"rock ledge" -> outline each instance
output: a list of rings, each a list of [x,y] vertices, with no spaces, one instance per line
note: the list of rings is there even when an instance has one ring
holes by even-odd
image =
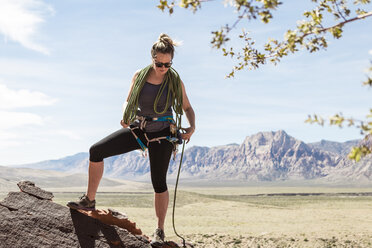
[[[119,247],[142,248],[151,247],[147,237],[139,234],[142,234],[141,230],[136,228],[134,223],[130,222],[127,218],[113,210],[106,212],[101,210],[85,212],[76,211],[55,203],[51,199],[53,198],[53,194],[36,187],[34,183],[27,181],[17,183],[22,192],[10,192],[4,200],[0,202],[0,247],[10,247],[14,248],[33,247],[37,248],[50,247],[68,248],[75,247],[89,248],[92,247]],[[128,229],[121,228],[120,225]],[[111,223],[119,225],[111,225]]]

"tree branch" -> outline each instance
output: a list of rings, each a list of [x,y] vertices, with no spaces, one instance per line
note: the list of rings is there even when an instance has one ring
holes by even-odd
[[[339,8],[339,5],[336,1],[335,3],[337,10],[340,15],[344,20],[345,21],[347,21],[345,17],[343,15]]]
[[[233,29],[235,28],[238,23],[239,23],[242,18],[243,20],[244,15],[247,13],[248,9],[247,7],[239,17],[238,15],[238,18],[232,26],[233,27],[231,27],[227,29],[227,33],[228,33]]]
[[[359,20],[372,16],[372,11],[366,13],[365,14],[359,15],[356,17],[349,19],[348,19],[333,26],[325,28],[318,30],[318,32],[325,32],[331,29],[342,26],[347,23],[352,22],[358,20]],[[305,34],[300,38],[304,38],[309,35],[314,34],[314,32],[310,32]]]

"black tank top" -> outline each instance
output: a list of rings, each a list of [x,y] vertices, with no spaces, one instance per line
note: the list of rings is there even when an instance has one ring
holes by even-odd
[[[173,116],[171,105],[172,101],[172,93],[170,96],[168,108],[165,113],[160,115],[155,113],[154,108],[154,102],[160,88],[161,84],[157,85],[146,82],[143,87],[139,95],[139,99],[138,103],[139,105],[139,109],[136,114],[140,116],[154,117],[169,116]],[[151,121],[146,123],[145,132],[156,132],[168,127],[169,127],[169,122],[163,122]],[[168,86],[167,85],[158,102],[157,109],[156,107],[157,112],[162,112],[166,106],[166,102],[168,90]],[[138,127],[138,122],[133,123]]]

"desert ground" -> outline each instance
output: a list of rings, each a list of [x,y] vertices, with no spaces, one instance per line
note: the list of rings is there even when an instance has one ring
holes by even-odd
[[[351,187],[346,188],[338,187],[253,187],[249,186],[239,187],[181,187],[177,195],[175,217],[176,231],[196,247],[361,247],[372,247],[372,187],[359,188]],[[97,208],[102,209],[113,208],[128,215],[146,235],[151,235],[156,225],[153,207],[153,196],[150,190],[127,192],[110,192],[110,188],[105,188],[104,192],[97,193]],[[70,200],[76,199],[82,192],[74,192],[67,188],[60,188],[54,192],[54,201],[63,205]],[[173,189],[171,195],[165,231],[168,240],[181,240],[173,233],[172,220]],[[4,193],[0,197],[5,197]]]

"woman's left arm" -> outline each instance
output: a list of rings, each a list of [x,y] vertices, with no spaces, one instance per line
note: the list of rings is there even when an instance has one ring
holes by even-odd
[[[191,105],[187,96],[184,84],[181,79],[182,90],[183,98],[183,107],[182,105],[183,110],[185,113],[188,121],[190,125],[190,127],[182,129],[187,132],[182,134],[181,135],[182,139],[187,140],[186,144],[187,143],[188,143],[191,137],[195,130],[195,114],[193,109]]]

